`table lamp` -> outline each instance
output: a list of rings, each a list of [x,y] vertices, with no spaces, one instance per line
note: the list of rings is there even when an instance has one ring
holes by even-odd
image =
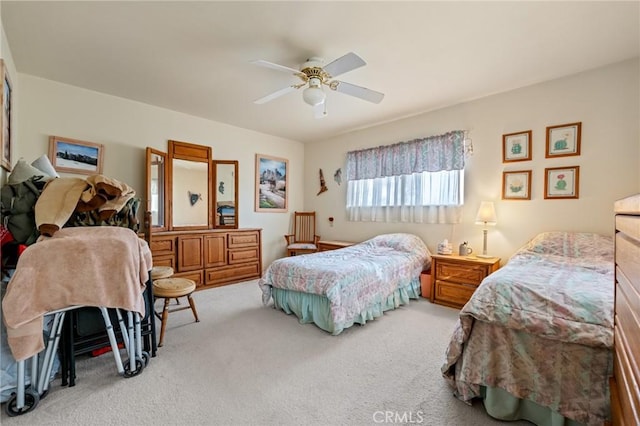
[[[487,226],[491,225],[492,226],[496,225],[496,215],[494,206],[494,202],[482,201],[480,206],[478,210],[475,223],[484,226],[483,233],[483,249],[482,254],[477,254],[477,257],[482,258],[489,258],[494,257],[487,254]]]

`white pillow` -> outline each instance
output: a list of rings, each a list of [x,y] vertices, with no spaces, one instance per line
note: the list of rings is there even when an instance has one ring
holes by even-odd
[[[53,166],[46,154],[44,154],[32,162],[31,165],[43,172],[46,175],[56,178],[60,177]]]
[[[40,170],[32,166],[27,163],[21,157],[18,161],[14,167],[8,178],[8,184],[15,184],[23,182],[29,179],[34,176],[44,176],[46,181],[52,177],[46,175]]]

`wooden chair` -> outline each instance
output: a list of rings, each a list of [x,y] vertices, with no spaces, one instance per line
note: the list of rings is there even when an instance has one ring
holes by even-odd
[[[320,236],[316,234],[316,212],[298,212],[294,212],[293,229],[293,234],[286,235],[284,236],[287,242],[287,256],[292,256],[300,254],[304,254],[317,252]]]

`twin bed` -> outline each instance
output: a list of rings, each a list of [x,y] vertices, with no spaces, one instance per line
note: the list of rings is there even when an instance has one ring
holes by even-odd
[[[294,313],[302,323],[314,323],[323,330],[336,335],[354,324],[363,324],[383,315],[384,311],[396,308],[420,296],[420,273],[430,266],[431,258],[430,253],[423,241],[416,235],[397,233],[377,236],[362,243],[341,249],[278,259],[269,266],[258,283],[263,293],[263,302],[266,306],[272,298],[275,307],[289,314]]]
[[[609,416],[609,398],[608,381],[612,371],[614,274],[613,241],[611,237],[585,233],[548,232],[540,234],[516,252],[505,266],[485,279],[461,311],[447,350],[442,372],[459,399],[468,402],[482,397],[487,412],[494,417],[504,420],[526,419],[538,425],[602,425]]]

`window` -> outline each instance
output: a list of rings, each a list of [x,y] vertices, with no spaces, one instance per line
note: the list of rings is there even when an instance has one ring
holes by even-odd
[[[359,221],[414,222],[421,223],[459,223],[461,214],[461,207],[464,202],[464,131],[455,131],[444,135],[360,151],[349,152],[347,163],[347,208],[350,220]]]

